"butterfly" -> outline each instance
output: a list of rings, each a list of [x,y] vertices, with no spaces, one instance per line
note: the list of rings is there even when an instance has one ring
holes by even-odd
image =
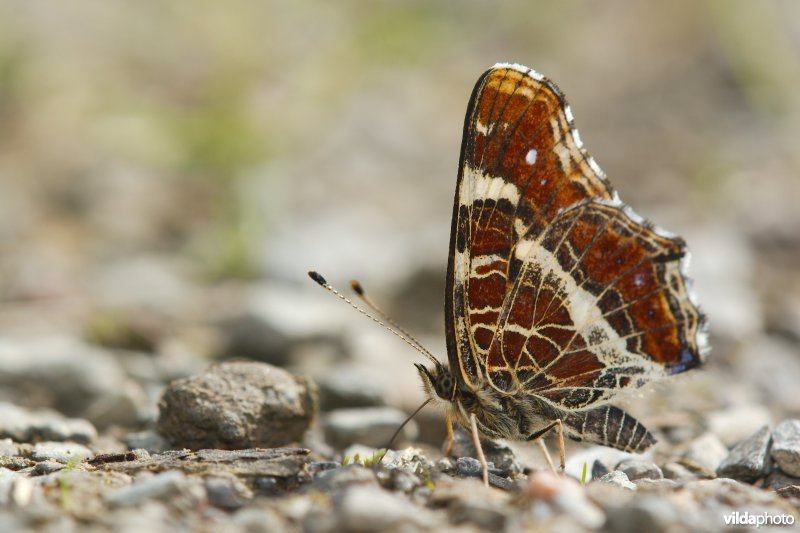
[[[583,147],[568,103],[555,84],[535,71],[521,65],[497,64],[480,77],[470,99],[465,121],[453,212],[447,272],[445,311],[448,364],[416,365],[429,398],[447,403],[448,431],[453,420],[471,431],[487,479],[486,462],[480,449],[479,435],[531,442],[556,427],[560,432],[563,469],[563,436],[637,453],[655,444],[655,438],[637,419],[608,403],[617,392],[698,367],[707,357],[706,319],[695,301],[687,271],[690,256],[682,239],[649,223],[622,202],[598,165]]]
[[[470,430],[487,485],[488,471],[479,436],[533,442],[555,428],[559,435],[562,471],[564,466],[563,437],[641,453],[657,441],[641,422],[609,403],[616,394],[702,365],[709,351],[706,319],[695,300],[687,273],[690,256],[683,239],[649,223],[623,203],[599,166],[583,147],[570,108],[557,85],[537,72],[517,64],[496,64],[478,79],[469,101],[464,128],[453,209],[445,300],[447,364],[440,362],[366,298],[356,281],[352,286],[368,305],[397,329],[392,331],[432,360],[433,366],[416,364],[428,401],[443,403],[447,411],[448,452],[453,444],[452,421]],[[352,305],[316,272],[308,272],[315,281]]]

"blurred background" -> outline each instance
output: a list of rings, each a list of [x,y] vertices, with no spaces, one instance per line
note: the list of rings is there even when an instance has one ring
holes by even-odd
[[[765,423],[800,413],[800,209],[800,4],[792,0],[739,0],[647,2],[568,0],[559,2],[407,1],[357,2],[108,2],[81,0],[65,4],[27,0],[0,3],[0,399],[29,407],[48,407],[89,419],[101,429],[146,427],[155,417],[155,403],[166,381],[196,372],[223,357],[249,357],[310,374],[320,383],[323,409],[386,404],[410,411],[423,397],[413,365],[421,356],[311,283],[305,271],[316,268],[340,289],[359,278],[374,300],[445,360],[442,293],[463,116],[473,84],[484,70],[498,61],[523,63],[554,79],[568,97],[585,144],[629,205],[661,226],[684,236],[692,251],[696,290],[710,318],[714,350],[707,369],[644,393],[633,411],[676,440],[711,428],[730,444]],[[437,446],[444,428],[431,408],[419,418],[421,439]]]

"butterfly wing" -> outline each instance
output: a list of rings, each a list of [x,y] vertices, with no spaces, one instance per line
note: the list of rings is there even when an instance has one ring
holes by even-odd
[[[537,73],[519,65],[497,65],[482,76],[473,91],[466,117],[454,207],[447,279],[446,316],[449,363],[463,386],[476,387],[486,382],[502,393],[534,393],[560,408],[579,409],[607,400],[615,391],[697,366],[705,358],[704,317],[693,302],[685,272],[689,257],[682,240],[652,226],[623,204],[593,159],[587,154],[573,125],[570,109],[556,85]]]

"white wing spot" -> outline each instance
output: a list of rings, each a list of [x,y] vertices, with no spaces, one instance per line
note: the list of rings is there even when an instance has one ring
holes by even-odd
[[[526,164],[533,165],[536,161],[538,153],[536,149],[532,149],[527,152],[527,153],[525,157]]]
[[[573,137],[575,143],[578,148],[582,148],[583,144],[582,140],[578,131],[576,129],[572,131]]]

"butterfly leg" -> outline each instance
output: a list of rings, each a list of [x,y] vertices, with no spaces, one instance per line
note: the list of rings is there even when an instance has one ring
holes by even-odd
[[[452,415],[448,412],[446,416],[447,442],[445,453],[445,457],[450,457],[453,448],[454,436],[452,424]]]
[[[553,463],[547,447],[542,439],[537,439],[536,442],[539,446],[542,453],[550,469],[553,474],[557,474],[556,468]]]
[[[559,444],[560,468],[562,474],[565,470],[565,449],[563,433],[563,425],[561,419],[557,419],[544,428],[531,434],[527,439],[529,442],[540,438],[555,426],[557,428]],[[549,454],[545,457],[552,466],[552,462],[549,458]]]
[[[471,412],[470,417],[470,423],[474,446],[477,452],[478,458],[482,468],[482,476],[484,484],[488,487],[489,486],[488,477],[488,466],[481,446],[475,414]]]

